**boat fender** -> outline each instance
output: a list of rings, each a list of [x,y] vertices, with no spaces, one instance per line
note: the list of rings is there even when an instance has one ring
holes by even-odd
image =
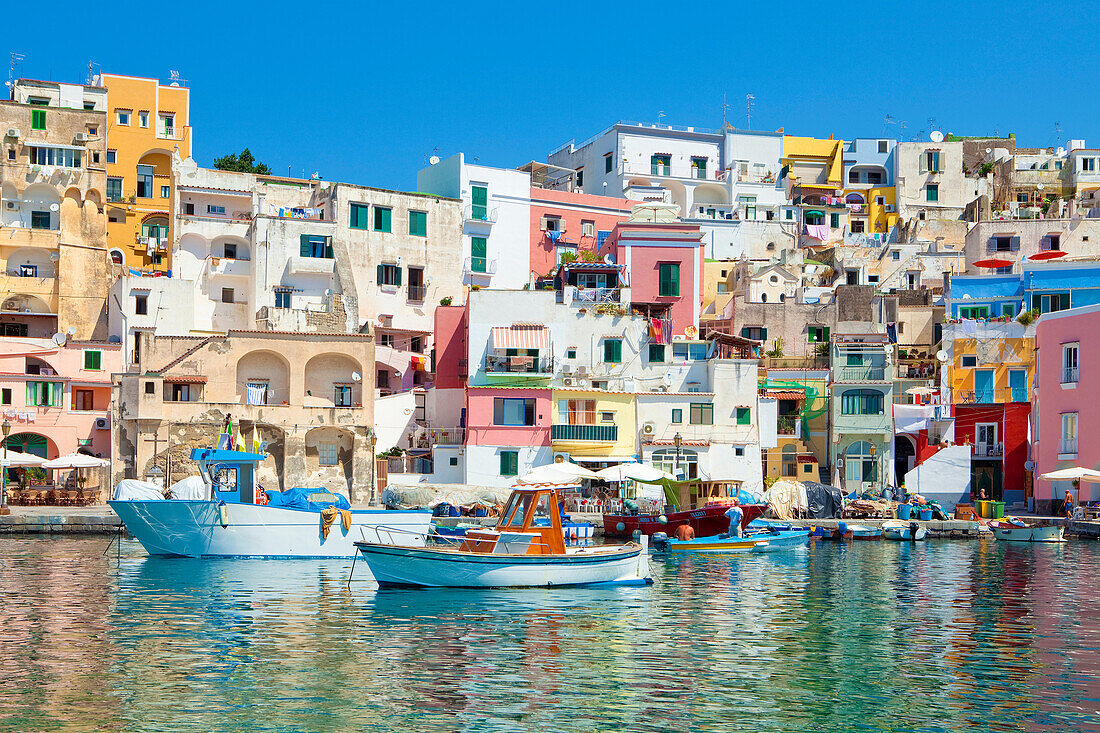
[[[668,523],[668,521],[667,516],[666,516],[662,514],[658,518],[658,523],[662,524],[663,525]]]
[[[255,504],[265,506],[269,504],[269,500],[266,491],[261,487],[257,487],[255,493],[255,499],[254,497]]]
[[[616,525],[616,530],[620,532],[621,532],[625,531],[626,527],[626,525],[622,522],[618,522]]]
[[[847,524],[842,521],[838,523],[838,532],[841,537],[847,534],[848,529]]]
[[[637,541],[642,535],[642,533],[640,529],[635,529],[632,534],[632,538]]]
[[[223,502],[219,502],[218,506],[219,520],[222,527],[225,528],[228,526],[228,510],[227,506],[224,501]]]

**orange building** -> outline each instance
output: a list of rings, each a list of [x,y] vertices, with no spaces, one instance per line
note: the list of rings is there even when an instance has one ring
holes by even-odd
[[[102,85],[108,89],[108,106],[106,130],[106,157],[107,243],[113,259],[130,267],[148,270],[168,271],[175,216],[174,210],[173,157],[180,161],[191,155],[191,128],[189,124],[189,90],[175,82],[165,86],[155,79],[103,74]]]

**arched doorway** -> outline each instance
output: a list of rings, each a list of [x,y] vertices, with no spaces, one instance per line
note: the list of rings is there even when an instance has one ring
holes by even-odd
[[[895,485],[899,487],[903,485],[905,474],[913,468],[915,464],[916,450],[912,438],[906,435],[897,435],[894,442],[895,452]]]
[[[7,438],[3,443],[7,448],[11,450],[38,456],[44,458],[48,458],[48,442],[46,437],[32,433],[18,433]]]

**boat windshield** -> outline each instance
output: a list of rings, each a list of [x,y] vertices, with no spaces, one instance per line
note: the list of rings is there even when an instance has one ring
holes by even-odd
[[[530,493],[514,494],[513,499],[503,515],[505,519],[503,526],[518,528],[523,526],[524,519],[534,496]]]

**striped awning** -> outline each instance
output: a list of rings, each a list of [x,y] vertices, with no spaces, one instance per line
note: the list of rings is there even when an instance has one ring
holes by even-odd
[[[544,326],[540,325],[514,325],[507,327],[493,327],[492,332],[493,347],[497,349],[536,349],[542,351],[550,351],[550,345],[549,330]]]

